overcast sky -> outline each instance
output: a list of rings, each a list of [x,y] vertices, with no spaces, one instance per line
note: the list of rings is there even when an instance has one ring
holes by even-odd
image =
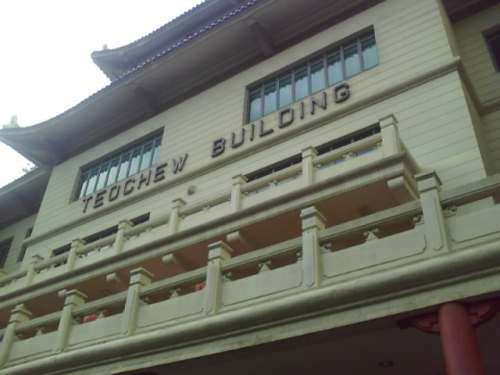
[[[10,122],[12,115],[17,115],[19,126],[32,126],[55,116],[76,104],[106,85],[109,81],[92,61],[90,55],[92,51],[101,49],[105,43],[110,48],[115,48],[133,41],[145,35],[201,2],[201,0],[74,0],[70,1],[66,0],[2,0],[0,7],[0,126]],[[27,166],[28,162],[7,146],[0,142],[0,188],[23,174],[22,168]]]

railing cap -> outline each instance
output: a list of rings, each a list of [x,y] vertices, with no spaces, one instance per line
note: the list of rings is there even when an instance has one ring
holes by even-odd
[[[389,115],[384,117],[383,116],[380,120],[379,118],[379,125],[381,129],[382,129],[389,126],[397,126],[398,122],[397,118],[392,114]]]
[[[419,193],[422,193],[434,189],[440,190],[442,182],[435,170],[425,171],[420,173],[415,176]]]
[[[218,241],[216,242],[208,245],[209,253],[208,258],[209,262],[211,260],[220,259],[225,260],[230,258],[231,257],[231,253],[233,253],[233,250],[229,245],[222,241]]]

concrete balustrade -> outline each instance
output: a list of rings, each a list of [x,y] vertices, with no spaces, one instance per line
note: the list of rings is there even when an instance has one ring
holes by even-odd
[[[173,200],[171,208],[170,216],[169,221],[169,232],[170,234],[174,234],[178,232],[180,223],[180,211],[186,204],[186,203],[183,199],[179,198],[174,200]]]
[[[326,219],[314,205],[301,209],[302,236],[260,249],[247,249],[245,254],[233,257],[234,251],[224,242],[210,243],[207,266],[196,270],[188,271],[170,278],[153,282],[153,275],[144,268],[137,268],[130,272],[130,282],[126,291],[86,304],[86,296],[77,290],[62,291],[61,295],[65,300],[63,309],[55,317],[37,318],[27,327],[22,326],[32,317],[22,304],[13,310],[0,347],[0,364],[9,365],[9,355],[15,346],[23,342],[22,351],[28,351],[28,356],[16,357],[13,362],[29,358],[29,340],[42,340],[47,337],[47,345],[53,345],[53,354],[93,345],[98,341],[130,337],[165,327],[183,327],[184,322],[210,318],[219,313],[246,308],[253,311],[254,306],[294,294],[298,300],[310,292],[316,292],[332,287],[331,293],[341,286],[344,275],[349,275],[349,279],[371,278],[374,270],[385,269],[379,276],[401,271],[392,283],[384,280],[384,288],[394,289],[406,287],[406,268],[411,272],[428,272],[433,277],[438,277],[440,268],[427,267],[426,262],[441,262],[438,267],[446,267],[450,263],[440,257],[427,257],[429,253],[450,248],[449,231],[456,237],[453,245],[474,244],[475,238],[482,238],[477,251],[449,252],[445,256],[458,256],[453,269],[446,272],[460,271],[475,264],[471,259],[478,255],[480,264],[494,259],[496,247],[486,248],[488,238],[497,239],[500,229],[493,219],[500,214],[500,204],[460,213],[460,207],[454,216],[445,217],[440,206],[453,204],[453,199],[470,202],[473,196],[484,199],[484,192],[478,189],[467,198],[460,189],[455,195],[439,193],[439,181],[434,172],[419,175],[420,202],[413,202],[349,222],[326,228]],[[92,313],[97,315],[108,306],[115,306],[117,312],[124,303],[126,308],[111,317],[103,317],[100,326],[97,321],[86,324],[102,327],[121,322],[121,328],[109,329],[109,337],[100,331],[93,342],[91,330],[75,320],[75,316]],[[199,283],[205,275],[204,288],[177,293],[151,304],[144,304],[140,297]],[[381,236],[376,229],[388,223],[407,222],[422,213],[424,222],[387,236]],[[351,235],[364,233],[366,242],[335,252],[336,239]],[[224,280],[224,274],[240,268],[255,267],[261,263],[260,272],[235,280]],[[274,260],[297,252],[301,252],[301,261],[274,267]],[[60,322],[56,332],[43,333],[42,327],[56,319]],[[41,332],[38,336],[16,339],[17,332]],[[470,224],[485,219],[492,224],[480,228]],[[333,243],[333,251],[322,251],[320,244]],[[349,289],[345,289],[341,297],[348,302]],[[411,282],[418,282],[422,278],[414,276]],[[85,340],[80,337],[83,331],[87,332]],[[354,298],[360,297],[360,293],[353,293]]]
[[[115,253],[120,253],[123,251],[125,240],[126,242],[126,233],[133,227],[133,223],[132,222],[128,220],[124,220],[124,221],[119,222],[117,231],[113,245],[113,246]]]

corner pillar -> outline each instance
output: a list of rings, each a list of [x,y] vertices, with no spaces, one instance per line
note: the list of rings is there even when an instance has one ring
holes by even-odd
[[[73,313],[75,308],[85,303],[88,297],[83,293],[77,290],[71,290],[69,291],[64,291],[60,294],[65,297],[64,305],[59,323],[58,330],[58,334],[55,345],[54,352],[62,352],[66,349],[69,339],[71,328],[74,323]]]
[[[312,206],[304,209],[301,212],[300,217],[302,221],[302,261],[305,285],[308,287],[316,287],[320,285],[322,276],[321,253],[319,238],[319,232],[325,228],[326,223],[326,219],[316,207]]]
[[[26,309],[24,305],[20,304],[15,307],[12,311],[7,327],[6,327],[3,339],[1,343],[0,352],[0,366],[2,366],[7,362],[14,342],[16,338],[15,335],[17,326],[21,323],[30,320],[32,315],[30,311]]]
[[[445,224],[445,221],[440,199],[440,194],[441,182],[435,171],[431,171],[418,174],[416,177],[423,215],[425,232],[430,248],[436,251],[448,249],[448,236]]]
[[[315,148],[310,146],[302,150],[302,168],[303,180],[304,186],[312,185],[315,181],[315,173],[314,160],[317,156],[317,152]]]
[[[140,296],[142,287],[150,284],[153,278],[153,274],[143,268],[138,268],[130,271],[130,280],[125,307],[122,317],[121,332],[124,335],[129,335],[133,334],[137,326],[137,321],[141,300]]]
[[[220,241],[209,245],[209,250],[208,259],[205,291],[204,300],[204,311],[206,315],[216,313],[219,309],[221,302],[223,284],[222,273],[222,265],[223,261],[230,259],[233,251],[226,243]]]

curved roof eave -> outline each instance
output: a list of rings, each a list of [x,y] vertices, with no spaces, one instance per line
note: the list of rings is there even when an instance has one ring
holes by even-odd
[[[206,17],[217,17],[216,13],[210,13],[211,8],[218,4],[227,5],[214,10],[220,14],[235,6],[238,0],[203,0],[198,4],[170,21],[149,33],[130,43],[116,48],[99,50],[92,52],[91,56],[93,61],[110,80],[116,79],[125,71],[132,68],[140,59],[145,59],[154,48],[158,48],[161,43],[173,36],[172,34],[178,34],[173,37],[181,38],[189,32],[189,27],[194,28],[199,27],[202,23],[207,21]]]
[[[149,65],[181,48],[244,12],[263,0],[247,0],[241,5],[211,21],[200,28],[146,59],[139,64],[126,71],[115,80],[74,106],[62,113],[46,121],[28,127],[0,129],[0,140],[37,165],[46,166],[52,166],[65,159],[64,145],[50,137],[49,130],[58,124],[69,123],[75,114],[82,111],[100,101],[103,97],[112,95],[117,90],[135,77]],[[210,2],[219,0],[206,0]]]

